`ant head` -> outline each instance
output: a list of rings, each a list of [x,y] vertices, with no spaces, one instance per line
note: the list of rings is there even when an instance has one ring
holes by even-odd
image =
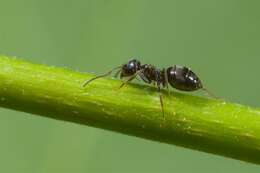
[[[194,91],[203,88],[200,80],[197,75],[188,68],[187,67],[175,66],[174,67],[170,67],[167,69],[167,73],[168,81],[172,87],[184,91]]]
[[[121,76],[119,77],[123,78],[121,77],[126,77],[134,75],[138,70],[140,70],[141,65],[140,61],[136,60],[137,59],[134,59],[130,60],[126,65],[125,63],[122,67]]]

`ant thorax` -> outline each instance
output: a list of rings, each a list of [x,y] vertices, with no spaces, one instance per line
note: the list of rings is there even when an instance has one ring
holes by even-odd
[[[150,64],[145,64],[141,66],[141,72],[139,76],[140,76],[143,81],[150,84],[151,83],[156,81],[156,67]]]

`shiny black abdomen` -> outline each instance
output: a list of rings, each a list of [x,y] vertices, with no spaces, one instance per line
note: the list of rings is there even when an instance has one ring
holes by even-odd
[[[181,66],[176,66],[170,67],[167,69],[167,76],[169,84],[174,88],[184,91],[194,91],[202,88],[202,86],[201,82],[195,73],[192,72],[189,68]]]

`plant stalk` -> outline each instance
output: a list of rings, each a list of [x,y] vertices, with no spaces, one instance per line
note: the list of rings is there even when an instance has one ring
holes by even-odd
[[[13,58],[0,56],[0,106],[56,119],[68,121],[110,130],[139,137],[167,143],[216,154],[253,163],[260,164],[260,109],[253,108],[220,100],[211,99],[174,92],[168,93],[163,91],[164,107],[164,118],[162,114],[159,97],[156,88],[144,85],[130,84],[119,90],[121,80],[106,79],[102,78],[94,81],[83,88],[82,85],[85,81],[93,77],[93,75],[80,73],[66,69],[34,64]]]

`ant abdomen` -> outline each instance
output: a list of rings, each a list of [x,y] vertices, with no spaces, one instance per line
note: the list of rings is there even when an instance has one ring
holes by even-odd
[[[202,84],[200,80],[197,75],[188,68],[186,67],[180,66],[176,66],[175,64],[175,66],[167,68],[167,76],[169,84],[174,88],[184,91],[194,91],[202,88]]]

